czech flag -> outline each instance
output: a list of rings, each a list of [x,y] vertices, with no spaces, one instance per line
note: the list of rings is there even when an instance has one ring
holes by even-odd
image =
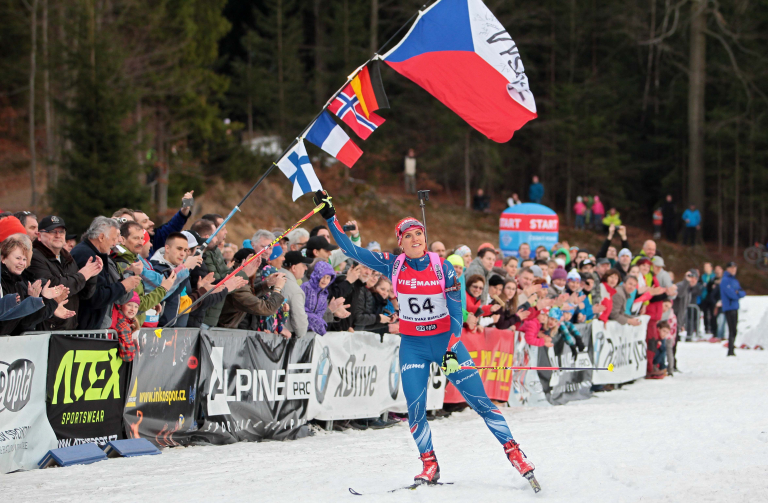
[[[361,149],[355,144],[338,124],[333,119],[327,111],[323,111],[316,121],[311,125],[307,134],[306,139],[326,152],[350,168],[351,168],[363,153]]]
[[[386,120],[372,112],[366,117],[363,112],[361,104],[352,87],[351,84],[346,86],[344,90],[340,92],[329,106],[328,109],[332,112],[344,122],[361,138],[365,140]]]
[[[535,101],[530,89],[518,48],[506,30],[481,0],[440,0],[422,12],[401,42],[381,57],[388,65],[429,92],[488,138],[500,143],[509,141],[515,132],[529,121],[537,117]]]

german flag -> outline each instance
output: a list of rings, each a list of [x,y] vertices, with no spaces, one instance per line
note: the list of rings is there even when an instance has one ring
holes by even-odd
[[[377,60],[370,63],[357,74],[352,81],[351,85],[360,103],[363,112],[368,119],[370,119],[370,114],[381,108],[389,108],[388,100],[384,90],[380,73],[379,61]]]

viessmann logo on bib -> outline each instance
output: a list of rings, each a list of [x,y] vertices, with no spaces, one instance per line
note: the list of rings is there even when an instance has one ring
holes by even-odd
[[[411,280],[406,280],[398,279],[398,284],[415,289],[420,286],[438,286],[440,282],[436,280],[430,281],[418,281],[414,278],[410,279]]]

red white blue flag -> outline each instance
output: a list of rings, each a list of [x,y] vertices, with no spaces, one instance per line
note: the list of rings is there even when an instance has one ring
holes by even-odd
[[[371,111],[369,118],[365,116],[359,100],[350,83],[344,89],[333,101],[327,108],[349,126],[361,139],[365,140],[386,120]]]
[[[316,121],[311,125],[307,134],[306,139],[326,152],[347,166],[351,168],[363,153],[361,149],[355,144],[338,124],[334,121],[332,117],[327,111],[323,111]]]
[[[381,57],[388,65],[426,90],[460,116],[473,127],[494,141],[502,143],[511,139],[514,133],[529,121],[537,117],[535,103],[518,49],[511,36],[481,0],[440,0],[420,13],[408,34],[396,46]]]

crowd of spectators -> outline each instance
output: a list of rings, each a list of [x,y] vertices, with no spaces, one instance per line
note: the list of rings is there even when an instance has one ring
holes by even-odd
[[[286,338],[301,337],[310,331],[322,336],[328,331],[366,331],[381,334],[398,333],[398,305],[390,280],[347,257],[333,242],[326,225],[295,229],[273,246],[280,230],[259,229],[239,247],[226,241],[227,231],[222,215],[208,214],[190,222],[193,192],[183,196],[181,209],[160,228],[142,211],[122,208],[110,216],[97,216],[79,239],[69,233],[64,218],[52,215],[39,219],[32,212],[0,213],[0,252],[2,256],[2,302],[0,306],[0,335],[15,335],[34,330],[117,330],[122,358],[132,360],[138,327],[164,327],[174,320],[173,327],[225,327],[276,333]],[[577,199],[578,226],[599,221],[609,234],[596,254],[563,241],[550,248],[521,244],[515,257],[507,257],[492,243],[484,243],[473,252],[466,244],[450,248],[440,241],[430,242],[429,249],[452,264],[461,282],[465,328],[471,332],[488,327],[522,331],[528,344],[580,351],[584,344],[572,324],[614,320],[621,324],[640,325],[639,315],[648,314],[648,378],[658,378],[674,374],[676,342],[699,334],[696,306],[704,316],[704,331],[713,342],[723,340],[728,327],[732,355],[738,299],[745,294],[735,278],[736,264],[689,270],[677,284],[651,239],[634,255],[615,207],[606,216],[598,196]],[[343,227],[355,245],[363,246],[358,223],[352,219]],[[378,242],[371,241],[365,246],[371,251],[382,251]],[[533,197],[543,197],[543,187],[533,187]],[[686,212],[687,222],[698,225],[700,221]],[[225,281],[232,271],[245,263],[245,267]],[[261,251],[259,260],[247,260]],[[612,245],[618,235],[620,247]]]

